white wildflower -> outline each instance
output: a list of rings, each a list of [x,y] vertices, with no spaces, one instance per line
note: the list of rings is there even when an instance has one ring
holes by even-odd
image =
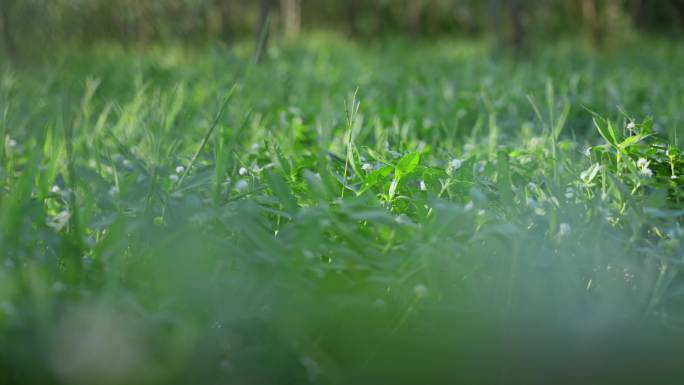
[[[17,141],[9,137],[7,139],[7,145],[9,148],[13,148],[17,146]]]
[[[650,162],[647,159],[643,158],[639,158],[637,162],[637,166],[641,175],[649,178],[653,176],[653,172],[652,171],[649,167]]]
[[[464,207],[464,208],[465,211],[469,211],[473,209],[474,208],[474,204],[473,201],[469,201]]]
[[[421,180],[420,183],[420,190],[423,191],[427,191],[427,188],[425,182]]]
[[[530,147],[534,148],[540,146],[542,143],[542,139],[538,137],[532,137],[530,141]]]
[[[653,175],[653,173],[651,169],[649,168],[644,168],[640,170],[640,174],[648,178],[652,177]]]
[[[567,223],[563,222],[564,223],[560,223],[559,228],[559,232],[558,234],[562,237],[570,234],[571,230],[571,226]]]
[[[452,160],[450,164],[453,170],[457,170],[462,166],[462,162],[460,159],[456,159],[456,158]]]
[[[362,166],[362,170],[367,172],[372,170],[373,168],[373,166],[369,163],[364,163]]]
[[[179,176],[176,174],[171,174],[169,177],[169,178],[171,181],[171,182],[175,183],[179,180]]]
[[[413,290],[416,296],[421,297],[425,297],[428,293],[428,289],[425,285],[419,284],[415,286]]]
[[[185,172],[185,168],[183,166],[179,166],[175,168],[175,172],[178,174],[183,174]]]
[[[235,184],[235,188],[238,192],[242,193],[247,191],[249,187],[248,182],[244,180],[240,180]]]
[[[570,186],[566,188],[565,195],[566,199],[570,199],[574,198],[575,191],[574,191],[573,187]]]
[[[61,190],[59,186],[57,185],[53,185],[50,190],[53,193],[59,193]]]
[[[635,123],[633,122],[629,122],[627,126],[627,129],[631,131],[634,131],[636,127]]]
[[[248,174],[249,171],[248,170],[246,167],[240,167],[239,172],[238,172],[240,176],[244,176]]]

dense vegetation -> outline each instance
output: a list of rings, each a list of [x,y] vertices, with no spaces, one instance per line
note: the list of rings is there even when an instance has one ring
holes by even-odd
[[[254,67],[249,43],[193,49],[171,46],[131,49],[112,44],[48,53],[44,62],[19,65],[3,62],[0,86],[0,296],[0,383],[89,384],[236,383],[240,384],[555,383],[679,383],[684,303],[683,257],[684,161],[678,140],[684,127],[684,47],[661,39],[626,41],[598,55],[575,40],[540,48],[526,59],[492,58],[486,43],[469,41],[353,43],[329,36],[314,36],[293,45],[275,41],[261,65]]]

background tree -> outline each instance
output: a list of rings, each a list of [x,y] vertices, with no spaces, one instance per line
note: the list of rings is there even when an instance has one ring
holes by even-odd
[[[301,0],[281,0],[280,5],[282,16],[284,33],[289,38],[296,38],[299,34],[301,27]]]
[[[603,46],[607,28],[607,21],[605,15],[605,7],[604,0],[581,0],[583,18],[589,31],[593,43],[595,47],[599,47]]]
[[[511,27],[510,38],[512,47],[517,51],[521,50],[524,42],[525,32],[523,20],[525,9],[525,4],[524,0],[508,0],[509,8],[509,14]]]
[[[13,0],[0,0],[0,25],[2,36],[3,43],[6,49],[10,55],[14,55],[16,51],[16,44],[15,42],[11,24],[11,13],[13,4]]]

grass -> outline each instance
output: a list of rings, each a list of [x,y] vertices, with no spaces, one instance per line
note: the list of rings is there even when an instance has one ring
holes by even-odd
[[[0,274],[0,383],[80,384],[235,383],[245,384],[512,383],[678,383],[684,312],[682,204],[684,160],[680,152],[684,75],[676,69],[684,62],[684,49],[671,41],[643,40],[623,43],[598,54],[573,41],[540,48],[526,59],[492,58],[485,42],[353,43],[319,35],[293,45],[275,43],[262,64],[253,67],[249,49],[241,44],[231,47],[125,49],[114,45],[59,50],[26,65],[4,63],[0,88]]]

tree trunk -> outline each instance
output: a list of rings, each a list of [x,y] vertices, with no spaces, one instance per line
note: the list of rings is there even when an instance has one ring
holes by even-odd
[[[630,5],[630,12],[633,26],[638,29],[644,27],[643,19],[641,16],[643,7],[642,0],[631,0]]]
[[[510,0],[509,5],[511,28],[511,44],[515,51],[520,51],[522,50],[525,37],[525,32],[523,23],[524,9],[524,5],[523,0]]]
[[[505,36],[501,18],[501,0],[489,0],[488,3],[488,10],[487,8],[489,25],[490,30],[494,32],[495,40],[496,50],[499,51],[504,48],[505,44]]]
[[[421,20],[425,4],[424,5],[424,0],[408,0],[408,4],[406,4],[406,17],[405,21],[407,29],[411,34],[416,35],[420,32],[421,26]]]
[[[16,49],[16,45],[13,34],[12,28],[10,22],[11,0],[0,0],[0,20],[2,37],[5,48],[10,56],[14,56]]]
[[[269,35],[271,11],[272,7],[272,0],[259,0],[259,20],[257,32],[257,46],[254,59],[255,63],[259,63],[260,62],[264,52],[267,50]]]
[[[684,26],[684,0],[670,0],[669,5],[670,10],[676,23],[678,27]]]
[[[297,38],[300,32],[301,26],[301,0],[281,0],[281,11],[283,18],[285,37],[292,39]]]
[[[357,19],[359,14],[359,10],[357,0],[347,0],[342,3],[345,5],[343,9],[344,15],[349,33],[353,35],[357,35],[359,33],[357,23]]]
[[[601,5],[599,4],[600,0],[582,0],[582,11],[583,17],[590,31],[593,45],[597,48],[602,47],[605,39],[605,22],[603,19],[602,14],[603,14]]]

